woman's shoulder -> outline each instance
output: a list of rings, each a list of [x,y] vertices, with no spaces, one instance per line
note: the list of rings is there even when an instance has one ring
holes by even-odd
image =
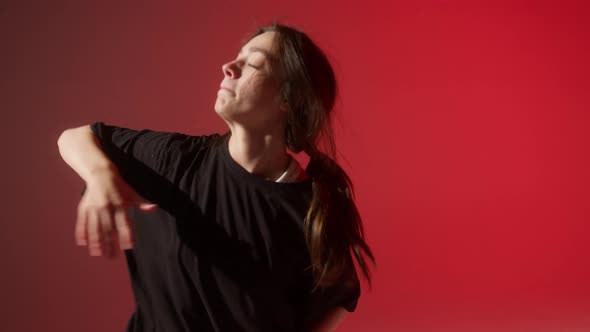
[[[171,131],[173,132],[160,132],[164,137],[164,146],[171,150],[193,151],[206,149],[217,146],[221,136],[220,134],[216,133],[197,135],[180,132]]]

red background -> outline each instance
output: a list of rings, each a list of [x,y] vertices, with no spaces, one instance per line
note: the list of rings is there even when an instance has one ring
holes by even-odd
[[[226,130],[225,124],[212,108],[222,76],[221,64],[236,56],[241,40],[256,27],[277,19],[305,30],[330,55],[341,85],[336,117],[337,141],[344,165],[356,185],[359,209],[364,217],[367,238],[378,260],[372,292],[365,286],[356,312],[348,316],[338,331],[590,331],[589,152],[589,16],[583,2],[372,1],[355,2],[307,1],[223,1],[168,3],[17,2],[0,4],[0,107],[2,114],[2,224],[1,323],[3,331],[122,331],[132,310],[132,295],[123,258],[113,261],[88,256],[87,250],[74,244],[74,218],[83,183],[59,157],[56,142],[62,130],[100,120],[124,126],[200,134]]]

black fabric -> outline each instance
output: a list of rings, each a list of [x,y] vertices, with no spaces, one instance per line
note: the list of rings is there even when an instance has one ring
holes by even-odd
[[[126,332],[167,331],[303,331],[306,326],[318,319],[329,309],[339,305],[354,312],[360,293],[359,283],[352,288],[336,287],[313,292],[309,258],[305,243],[303,221],[312,197],[311,180],[292,183],[276,183],[251,174],[234,161],[229,153],[226,139],[218,134],[195,136],[178,133],[131,129],[95,122],[91,126],[105,153],[118,168],[122,176],[142,197],[159,206],[153,213],[129,208],[135,235],[135,246],[125,254],[136,305],[127,327]]]

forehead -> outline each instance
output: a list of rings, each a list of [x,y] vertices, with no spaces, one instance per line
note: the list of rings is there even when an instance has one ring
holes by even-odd
[[[274,40],[274,32],[266,32],[256,36],[248,41],[240,50],[239,54],[254,52],[259,52],[263,54],[269,58],[273,58],[273,49],[272,51]]]

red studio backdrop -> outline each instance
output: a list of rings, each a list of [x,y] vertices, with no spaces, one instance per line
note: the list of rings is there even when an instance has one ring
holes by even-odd
[[[333,63],[340,85],[335,121],[340,160],[356,185],[357,204],[364,219],[366,237],[378,260],[372,290],[365,282],[357,310],[346,318],[337,331],[537,331],[590,331],[589,126],[590,57],[589,14],[584,2],[532,1],[366,1],[348,4],[342,1],[224,1],[186,2],[4,2],[0,5],[2,148],[3,191],[1,300],[2,331],[123,331],[134,304],[123,256],[113,261],[89,256],[86,248],[74,245],[74,222],[83,182],[60,158],[56,142],[63,129],[99,121],[129,127],[200,134],[225,131],[225,125],[212,108],[222,76],[221,65],[236,56],[242,40],[257,27],[275,20],[303,29],[324,49]]]

